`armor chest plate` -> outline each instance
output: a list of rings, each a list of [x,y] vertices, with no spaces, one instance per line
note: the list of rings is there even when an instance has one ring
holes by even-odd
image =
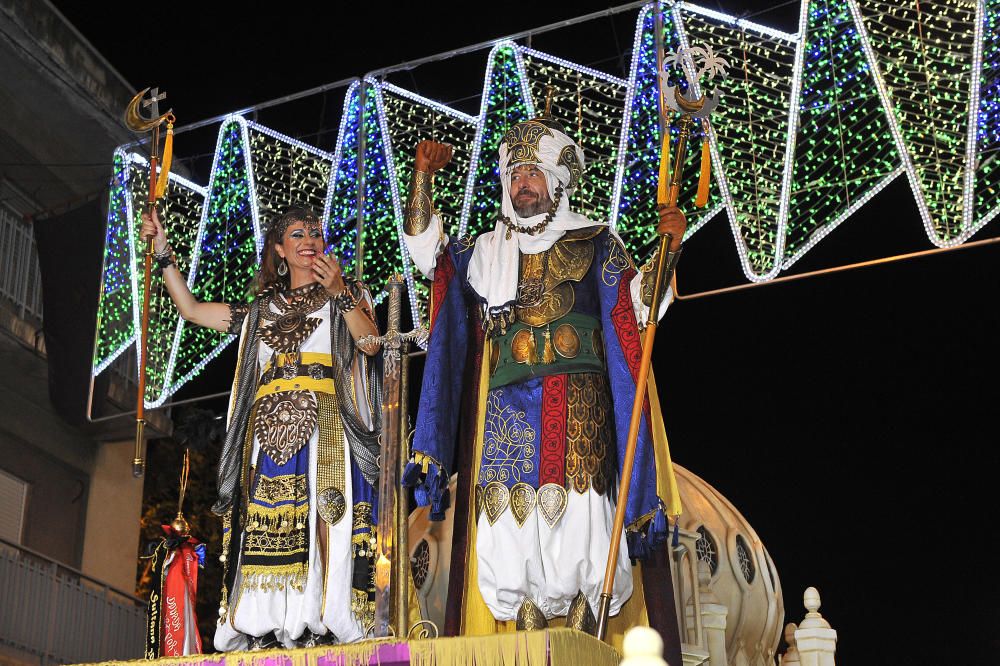
[[[519,281],[515,306],[516,320],[533,327],[543,326],[572,312],[575,301],[575,291],[571,282],[578,282],[584,278],[593,262],[595,251],[592,238],[601,232],[601,227],[569,231],[548,250],[537,254],[521,254]]]

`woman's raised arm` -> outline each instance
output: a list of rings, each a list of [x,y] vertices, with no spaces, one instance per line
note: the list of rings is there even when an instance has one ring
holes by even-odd
[[[162,269],[163,277],[167,290],[181,317],[192,323],[223,332],[230,332],[233,315],[230,304],[214,302],[200,302],[191,292],[187,285],[185,277],[178,269],[173,253],[157,214],[154,209],[152,217],[147,212],[142,215],[143,223],[141,233],[143,238],[153,237],[154,260]]]

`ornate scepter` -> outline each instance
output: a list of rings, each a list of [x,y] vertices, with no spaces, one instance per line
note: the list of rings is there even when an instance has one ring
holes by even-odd
[[[676,86],[668,86],[666,71],[660,73],[660,90],[661,112],[666,116],[668,108],[681,116],[678,121],[679,134],[673,166],[668,176],[670,131],[664,132],[657,200],[658,205],[677,206],[687,144],[694,121],[699,119],[706,127],[708,117],[718,105],[720,98],[718,89],[709,95],[699,95],[697,81],[706,73],[711,81],[717,74],[724,77],[727,63],[709,48],[692,47],[680,49],[664,59],[665,67],[676,64],[682,66],[688,78],[687,91],[682,93]],[[669,282],[681,252],[669,253],[669,246],[673,239],[670,234],[661,234],[655,265],[655,279],[648,319],[643,335],[643,351],[639,367],[625,455],[623,461],[610,547],[598,612],[597,638],[605,640],[621,539],[624,527],[625,511],[628,500],[636,447],[644,402],[657,323],[656,315],[665,286]],[[699,204],[704,205],[700,199],[707,199],[707,175],[704,163],[702,173],[703,185],[699,187]],[[701,57],[702,64],[695,74],[694,57]],[[707,150],[703,150],[703,160]]]
[[[150,152],[149,192],[147,202],[147,210],[151,215],[158,201],[165,193],[172,154],[173,124],[176,120],[170,109],[161,116],[158,103],[166,98],[166,93],[160,93],[158,88],[146,88],[135,95],[127,106],[124,116],[124,123],[132,131],[138,133],[152,132]],[[132,473],[135,478],[143,476],[144,464],[142,448],[145,422],[144,413],[144,397],[146,385],[146,372],[151,280],[153,253],[153,237],[148,235],[145,239],[143,290],[137,406],[136,411],[136,434]],[[160,134],[160,125],[167,124],[167,134],[164,148],[162,170],[158,177],[157,169],[159,161],[158,149]],[[140,106],[150,111],[148,118],[140,113]],[[143,99],[148,91],[149,99]]]
[[[396,274],[389,279],[387,290],[389,299],[387,329],[383,337],[365,336],[360,342],[379,340],[383,343],[382,427],[378,497],[378,521],[375,569],[375,618],[373,630],[375,637],[384,637],[393,634],[402,637],[409,635],[408,614],[408,595],[409,555],[407,545],[408,513],[407,498],[400,485],[403,469],[409,458],[406,416],[406,399],[407,363],[403,355],[410,342],[420,343],[426,340],[428,333],[423,327],[405,334],[399,331],[403,286],[403,276]]]

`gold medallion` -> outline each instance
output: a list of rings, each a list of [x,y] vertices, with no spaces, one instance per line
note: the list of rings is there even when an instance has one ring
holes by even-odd
[[[518,306],[524,307],[537,305],[541,301],[543,290],[542,280],[523,280],[518,286],[516,301]]]
[[[486,485],[483,490],[483,501],[484,507],[489,524],[493,525],[507,507],[510,493],[506,486],[502,483],[493,481]]]
[[[600,329],[595,329],[592,334],[592,345],[594,353],[603,364],[605,360],[605,352],[602,333]]]
[[[323,520],[332,526],[337,524],[343,517],[346,511],[346,501],[344,495],[339,489],[332,487],[327,487],[319,492],[317,500],[317,511]]]
[[[547,483],[538,489],[537,494],[538,509],[546,523],[552,528],[565,512],[568,500],[566,489],[561,485],[553,483]]]
[[[568,359],[574,358],[579,354],[581,341],[578,333],[573,325],[565,323],[557,327],[553,335],[553,343],[556,351],[561,356]]]
[[[513,335],[511,342],[511,357],[518,363],[528,363],[531,352],[534,346],[533,332],[529,329],[522,329]]]
[[[521,528],[535,506],[535,490],[527,483],[519,482],[512,487],[510,491],[510,504],[512,513],[519,528]]]
[[[258,401],[256,418],[254,425],[254,433],[263,451],[279,465],[283,465],[308,442],[317,425],[317,399],[311,391],[291,391],[266,395]]]

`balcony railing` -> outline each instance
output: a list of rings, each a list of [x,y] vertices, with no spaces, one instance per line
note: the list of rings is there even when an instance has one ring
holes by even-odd
[[[15,544],[0,539],[0,644],[36,658],[41,666],[48,664],[82,663],[143,658],[146,624],[146,605],[131,595],[108,586],[75,570]]]
[[[41,278],[32,227],[26,224],[4,206],[0,206],[0,294],[8,299],[15,307],[20,318],[25,319],[27,314],[40,321],[42,317],[42,297]]]

